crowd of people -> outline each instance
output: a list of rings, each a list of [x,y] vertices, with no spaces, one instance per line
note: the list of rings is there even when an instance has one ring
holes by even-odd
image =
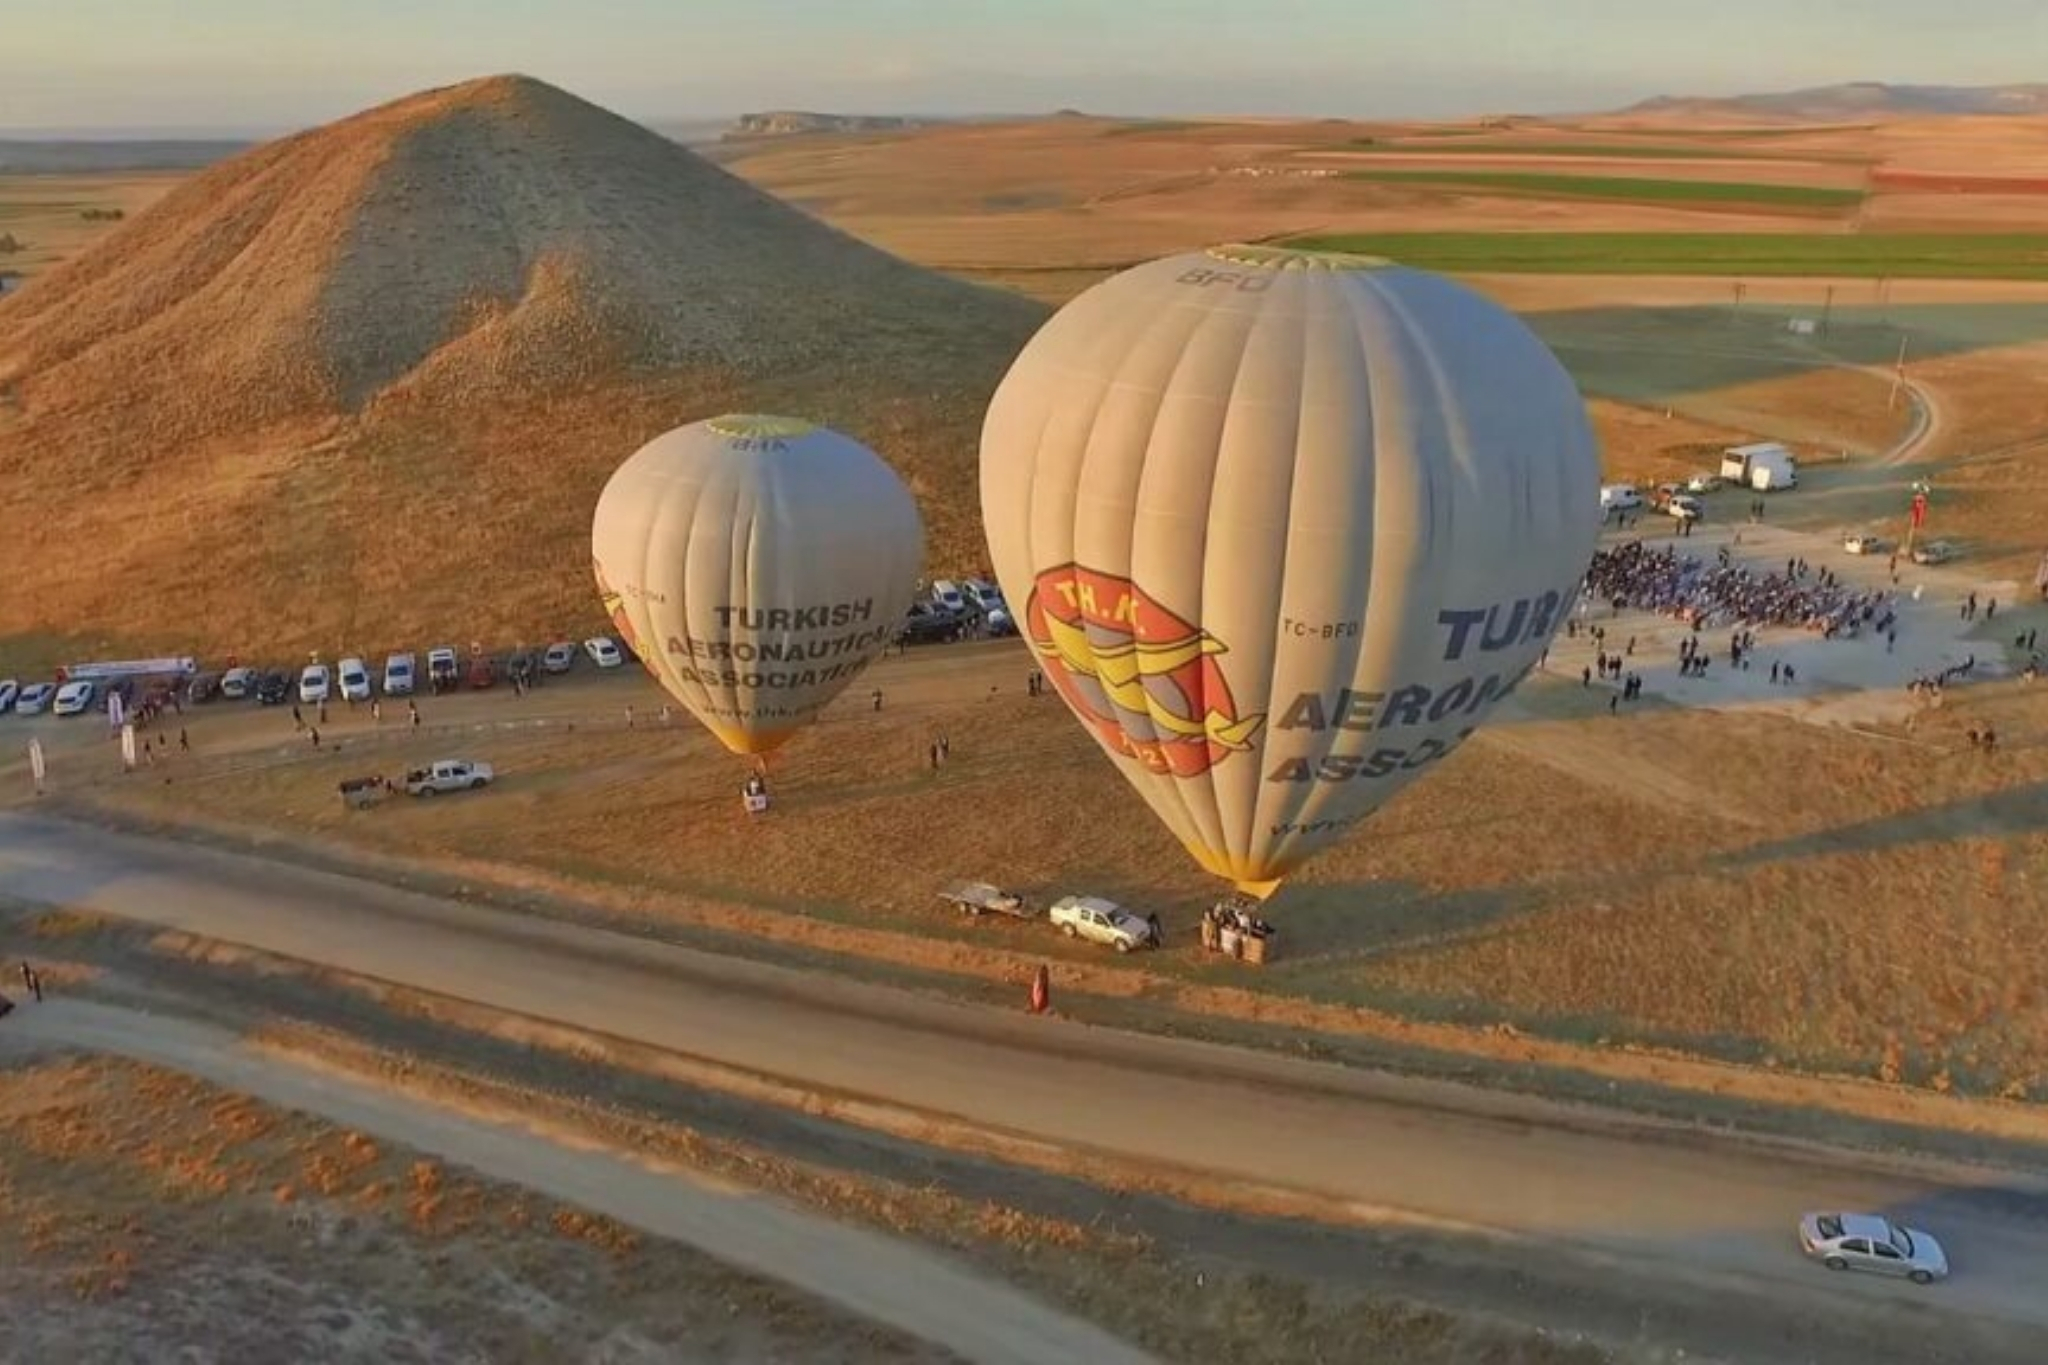
[[[1638,540],[1597,551],[1588,573],[1585,600],[1609,603],[1616,612],[1633,609],[1675,618],[1700,631],[1723,626],[1745,629],[1773,626],[1803,628],[1831,638],[1840,635],[1854,637],[1867,628],[1890,639],[1897,619],[1892,597],[1884,590],[1852,588],[1827,568],[1815,568],[1799,558],[1788,559],[1783,570],[1763,570],[1733,560],[1725,546],[1713,561],[1680,552],[1674,546],[1654,547]]]

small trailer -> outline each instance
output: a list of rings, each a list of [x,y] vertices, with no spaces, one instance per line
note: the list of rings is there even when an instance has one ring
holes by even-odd
[[[336,786],[347,808],[361,810],[380,803],[390,791],[389,785],[382,776],[366,776],[341,780]]]
[[[977,882],[953,883],[939,893],[941,898],[963,913],[977,917],[987,913],[1001,914],[1020,919],[1034,918],[1037,914],[1020,895],[1006,892],[990,884]]]

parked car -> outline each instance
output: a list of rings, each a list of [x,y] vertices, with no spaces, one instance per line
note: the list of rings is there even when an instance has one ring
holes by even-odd
[[[371,678],[363,661],[355,657],[348,657],[340,660],[335,669],[342,698],[346,701],[365,701],[370,699],[372,688]]]
[[[421,768],[408,771],[404,780],[405,791],[414,796],[431,796],[439,793],[481,789],[494,780],[494,772],[490,765],[466,760],[440,760]]]
[[[14,708],[17,715],[36,715],[46,710],[57,690],[56,684],[45,682],[36,682],[23,687],[15,699]]]
[[[562,674],[571,670],[576,656],[576,648],[573,643],[566,641],[558,641],[548,645],[542,656],[541,667],[546,674]]]
[[[298,687],[299,700],[307,705],[327,701],[330,696],[331,675],[327,666],[322,664],[310,664],[301,671]]]
[[[1842,544],[1845,551],[1855,555],[1872,555],[1884,552],[1890,548],[1888,542],[1875,535],[1860,533],[1852,533],[1844,537]]]
[[[264,674],[256,685],[255,694],[259,704],[267,706],[284,704],[291,698],[291,680],[285,672],[273,670]]]
[[[240,700],[253,695],[260,680],[258,670],[244,666],[237,666],[226,671],[221,677],[220,692],[225,699]]]
[[[913,644],[956,639],[961,632],[962,624],[959,615],[933,604],[920,602],[912,603],[899,636],[903,642]]]
[[[0,712],[4,712],[12,706],[21,690],[20,686],[15,679],[0,680]]]
[[[1703,506],[1696,497],[1683,493],[1674,493],[1663,502],[1663,510],[1667,515],[1682,521],[1696,520],[1702,518],[1704,511]]]
[[[486,689],[492,686],[496,680],[496,670],[494,662],[487,656],[479,654],[471,659],[468,671],[468,685],[474,689]]]
[[[1937,540],[1915,548],[1912,554],[1913,563],[1921,565],[1937,565],[1948,562],[1957,556],[1955,547],[1948,542]]]
[[[1098,897],[1068,895],[1054,902],[1048,912],[1049,921],[1066,935],[1113,947],[1119,953],[1126,953],[1154,943],[1149,923],[1118,904]]]
[[[1859,1270],[1908,1278],[1915,1283],[1925,1285],[1947,1277],[1950,1269],[1942,1246],[1928,1233],[1896,1224],[1881,1216],[1843,1213],[1807,1213],[1799,1221],[1799,1240],[1804,1253],[1834,1271]]]
[[[1724,486],[1724,481],[1720,475],[1710,472],[1702,472],[1692,476],[1685,482],[1685,491],[1697,495],[1703,495],[1717,491]]]
[[[968,611],[980,619],[986,632],[991,635],[1005,635],[1015,632],[1014,620],[999,587],[985,580],[970,579],[961,583],[961,592],[966,602]]]
[[[624,661],[623,655],[617,644],[611,637],[601,635],[589,638],[584,643],[584,649],[595,665],[602,669],[616,668],[622,665]]]
[[[968,608],[967,599],[957,584],[947,579],[937,579],[929,586],[928,597],[931,603],[957,616],[964,615]]]
[[[221,694],[221,679],[219,675],[208,672],[203,672],[194,675],[186,685],[186,700],[194,704],[202,704],[213,700]]]
[[[436,694],[452,689],[459,684],[459,665],[457,653],[452,647],[443,646],[430,649],[427,656],[427,664],[430,686]]]
[[[383,688],[385,696],[407,696],[413,693],[416,685],[415,656],[408,652],[389,654],[385,665],[383,677]]]
[[[81,714],[91,708],[100,693],[97,683],[89,678],[67,682],[57,690],[51,709],[53,714],[59,716],[71,716]]]

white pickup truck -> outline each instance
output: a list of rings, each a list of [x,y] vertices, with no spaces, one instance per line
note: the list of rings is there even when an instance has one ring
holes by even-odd
[[[408,794],[415,796],[429,796],[444,792],[481,789],[494,779],[494,770],[487,764],[462,760],[444,760],[434,762],[424,768],[410,770],[405,774],[404,787]]]
[[[1053,902],[1048,912],[1049,922],[1070,937],[1077,937],[1112,947],[1120,954],[1154,944],[1151,928],[1147,921],[1113,902],[1097,897],[1070,895]]]

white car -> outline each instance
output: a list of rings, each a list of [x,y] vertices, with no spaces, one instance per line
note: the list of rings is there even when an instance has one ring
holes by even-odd
[[[0,681],[0,713],[12,706],[21,689],[17,681],[10,679]]]
[[[254,694],[259,678],[257,670],[246,666],[238,666],[228,670],[221,676],[220,691],[224,698],[238,701]]]
[[[566,641],[559,641],[549,645],[543,653],[541,664],[542,671],[549,674],[562,674],[570,671],[576,656],[575,645]]]
[[[93,704],[99,691],[93,679],[69,681],[56,691],[51,709],[53,714],[59,716],[70,716],[85,713]]]
[[[15,700],[15,712],[19,715],[33,715],[42,713],[50,704],[57,690],[55,683],[37,682],[24,687]]]
[[[1907,1278],[1923,1286],[1948,1277],[1949,1267],[1943,1248],[1929,1233],[1899,1225],[1881,1216],[1843,1213],[1807,1213],[1799,1221],[1799,1240],[1804,1253],[1834,1271],[1859,1270]]]
[[[968,611],[968,601],[957,584],[947,579],[938,579],[931,584],[928,595],[931,602],[940,608],[963,616]]]
[[[604,669],[619,667],[623,662],[623,655],[616,643],[608,636],[594,636],[584,642],[585,651],[597,667]]]
[[[1113,947],[1119,954],[1152,944],[1153,938],[1148,922],[1113,902],[1097,897],[1070,895],[1055,901],[1048,911],[1048,921],[1068,936],[1081,938]]]
[[[365,701],[371,698],[372,682],[364,663],[360,658],[348,657],[338,661],[336,669],[341,695],[345,701]]]
[[[416,686],[415,656],[410,653],[396,653],[387,657],[383,677],[383,689],[386,696],[401,696],[413,694]]]
[[[1724,485],[1724,480],[1717,474],[1703,472],[1690,477],[1685,484],[1685,491],[1698,495],[1719,491]]]
[[[1871,555],[1879,553],[1889,548],[1887,542],[1875,535],[1858,533],[1845,536],[1842,543],[1843,549],[1850,554],[1859,555]]]
[[[298,691],[300,702],[310,704],[328,701],[330,694],[330,672],[326,665],[312,664],[303,669],[299,681]]]
[[[1701,518],[1704,510],[1702,505],[1696,497],[1682,493],[1675,493],[1665,501],[1663,509],[1666,514],[1676,519],[1689,521]]]

